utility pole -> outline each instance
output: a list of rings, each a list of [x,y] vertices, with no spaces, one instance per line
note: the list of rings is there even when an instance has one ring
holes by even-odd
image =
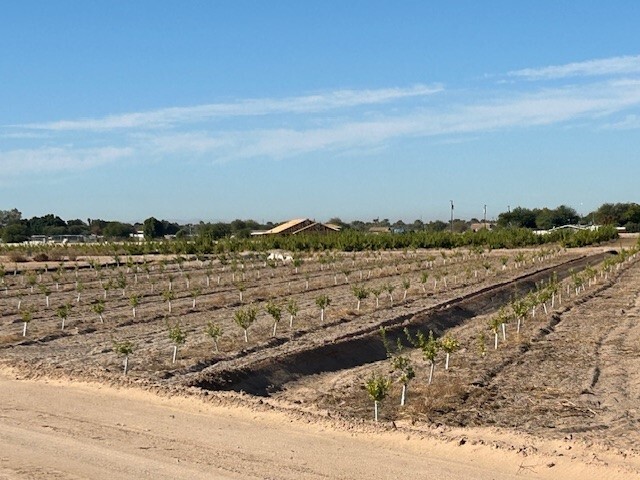
[[[484,212],[483,219],[483,225],[486,230],[487,226],[486,221],[487,223],[486,216],[487,210],[487,206],[485,203],[483,211]]]
[[[454,204],[453,200],[450,200],[451,208],[451,216],[450,223],[451,233],[453,233],[453,229],[454,211]]]

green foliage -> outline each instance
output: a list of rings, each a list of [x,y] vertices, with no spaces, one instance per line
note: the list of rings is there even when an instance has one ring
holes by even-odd
[[[281,318],[282,310],[281,306],[274,301],[270,300],[271,301],[268,301],[265,307],[266,312],[273,318],[275,322],[279,322]]]
[[[422,331],[417,331],[415,338],[411,336],[409,331],[405,328],[405,333],[409,341],[417,348],[421,350],[424,358],[432,364],[435,362],[435,359],[440,348],[440,344],[434,337],[433,331],[429,330],[429,335],[427,338]]]
[[[369,290],[362,285],[356,284],[354,286],[353,284],[351,289],[353,294],[359,302],[360,301],[366,299],[369,295]]]
[[[119,341],[113,340],[113,349],[116,354],[125,356],[129,356],[134,352],[135,348],[135,344],[132,342],[127,340],[123,341]]]
[[[377,373],[373,373],[365,382],[365,387],[371,399],[377,402],[382,401],[386,397],[388,392],[391,385],[391,380],[388,378]]]
[[[458,340],[454,338],[449,334],[448,334],[440,340],[440,347],[444,352],[449,354],[453,353],[459,349],[460,345]]]
[[[258,310],[252,305],[246,306],[248,307],[238,309],[234,314],[234,320],[237,325],[244,331],[245,342],[248,342],[247,329],[256,321]]]
[[[331,300],[329,296],[325,294],[321,294],[323,295],[318,296],[315,301],[316,305],[322,310],[326,309],[331,303]]]
[[[221,337],[223,333],[223,329],[219,324],[209,321],[205,328],[205,334],[210,337],[213,341],[217,352],[219,350],[218,346],[218,342]]]
[[[296,300],[292,298],[290,299],[289,299],[286,305],[286,309],[289,314],[293,317],[297,316],[297,315],[299,311],[299,306]]]
[[[187,335],[185,331],[184,331],[179,323],[177,323],[174,325],[169,327],[168,335],[171,341],[176,345],[180,345],[186,342]]]
[[[28,307],[20,310],[20,312],[21,318],[24,323],[29,323],[33,320],[33,316],[34,310],[32,306]]]

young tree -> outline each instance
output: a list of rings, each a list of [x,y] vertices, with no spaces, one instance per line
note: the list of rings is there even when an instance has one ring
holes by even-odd
[[[287,302],[286,309],[290,316],[289,321],[289,328],[293,328],[293,322],[299,311],[299,307],[295,299],[292,298]]]
[[[105,310],[105,303],[103,299],[99,299],[94,303],[93,303],[91,307],[94,312],[99,315],[99,316],[101,323],[104,323],[104,319],[103,314]]]
[[[169,328],[169,339],[174,343],[173,350],[172,363],[176,362],[178,346],[184,344],[186,340],[187,335],[180,325],[180,323],[177,323]]]
[[[327,307],[331,304],[331,299],[325,294],[323,294],[316,298],[316,305],[320,308],[321,317],[320,315],[321,323],[324,323],[325,315],[325,311]]]
[[[369,296],[369,290],[368,290],[362,285],[354,284],[351,289],[354,296],[356,297],[357,301],[357,309],[358,313],[360,311],[361,301],[365,299]]]
[[[450,355],[456,351],[460,347],[458,340],[457,340],[448,334],[443,338],[442,338],[440,342],[440,346],[445,353],[445,370],[449,370],[449,365]]]
[[[76,284],[76,290],[77,294],[76,299],[76,303],[80,303],[81,295],[85,288],[83,283],[79,281],[77,281]]]
[[[435,366],[435,360],[440,347],[439,343],[434,336],[433,331],[429,331],[429,336],[427,337],[420,331],[417,332],[415,339],[411,337],[408,329],[404,329],[408,339],[413,345],[421,350],[425,359],[429,363],[430,369],[428,384],[432,383]]]
[[[429,277],[429,273],[425,271],[424,271],[421,273],[420,282],[422,286],[423,293],[426,293],[426,285]]]
[[[272,335],[274,337],[276,336],[276,332],[277,326],[281,318],[282,310],[281,306],[274,301],[269,301],[266,305],[265,309],[268,314],[272,317],[274,321]]]
[[[172,300],[175,299],[175,295],[173,291],[171,290],[164,290],[162,293],[163,301],[168,303],[168,313],[172,313]]]
[[[390,360],[392,369],[398,377],[397,379],[402,385],[400,405],[404,406],[406,402],[406,396],[409,382],[415,377],[415,372],[411,363],[411,359],[402,353],[404,348],[400,339],[398,337],[395,349],[391,347],[386,337],[386,330],[382,326],[380,332],[387,352],[387,356]]]
[[[117,355],[124,355],[123,370],[124,375],[127,375],[128,371],[128,363],[129,357],[134,351],[135,347],[133,343],[129,341],[113,341],[113,349]]]
[[[243,293],[246,289],[246,285],[242,282],[237,282],[235,285],[237,289],[239,292],[239,299],[240,303],[243,303]]]
[[[396,287],[390,283],[386,283],[385,285],[385,289],[390,299],[390,303],[393,307],[393,291],[394,291]]]
[[[517,300],[512,301],[510,305],[514,315],[517,320],[517,334],[521,333],[520,332],[521,325],[524,321],[529,311],[530,305],[526,298],[516,299]]]
[[[210,337],[213,340],[215,348],[215,352],[219,354],[219,343],[218,345],[219,340],[222,335],[223,331],[221,326],[211,321],[209,321],[206,326],[205,331],[206,335]]]
[[[293,261],[293,265],[295,269],[295,274],[297,274],[299,273],[299,269],[301,266],[303,262],[303,260],[299,258],[295,258]]]
[[[46,303],[46,304],[47,309],[50,305],[50,300],[51,290],[46,285],[42,284],[39,287],[40,290],[45,297]]]
[[[192,309],[195,309],[196,307],[196,302],[198,297],[201,293],[201,289],[199,288],[193,288],[190,293],[192,298]]]
[[[494,350],[497,350],[498,346],[498,340],[499,332],[501,325],[504,325],[502,315],[498,314],[491,317],[489,321],[489,327],[494,335]]]
[[[33,272],[29,272],[27,273],[26,274],[26,280],[27,284],[30,288],[30,292],[33,293],[34,291],[34,287],[37,283],[37,277],[35,273]]]
[[[56,311],[56,315],[61,319],[61,330],[64,330],[65,326],[65,323],[70,313],[72,306],[70,303],[65,303],[65,304],[58,307]]]
[[[237,325],[243,330],[245,343],[248,343],[248,328],[255,322],[257,315],[257,309],[252,305],[237,310],[234,315],[234,320]]]
[[[391,384],[391,379],[375,373],[365,381],[365,387],[370,397],[374,402],[374,418],[375,422],[378,422],[378,405],[386,396]]]
[[[117,277],[116,280],[116,285],[121,289],[122,293],[122,297],[126,297],[126,291],[127,281],[125,276],[123,272],[119,272]]]
[[[402,279],[402,286],[404,290],[403,299],[403,301],[405,301],[407,296],[407,294],[411,284],[410,279],[405,277],[405,278]]]
[[[136,294],[132,294],[129,298],[130,304],[132,308],[132,313],[134,320],[136,317],[136,309],[140,302],[140,295]]]
[[[25,337],[27,333],[27,327],[29,323],[33,320],[33,308],[34,307],[30,306],[22,310],[20,310],[21,317],[23,322],[23,332],[22,336]]]
[[[379,298],[382,293],[383,289],[380,287],[373,287],[375,288],[371,288],[370,291],[374,297],[376,301],[376,309],[379,308]]]

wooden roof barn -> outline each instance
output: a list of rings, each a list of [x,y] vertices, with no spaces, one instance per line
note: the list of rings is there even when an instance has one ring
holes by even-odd
[[[301,219],[294,219],[279,225],[267,231],[254,232],[254,235],[293,235],[305,233],[335,233],[339,231],[339,227],[333,225],[325,224],[306,218]]]

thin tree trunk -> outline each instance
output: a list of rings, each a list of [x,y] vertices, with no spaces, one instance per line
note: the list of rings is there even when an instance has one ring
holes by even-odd
[[[432,361],[431,361],[429,378],[428,382],[429,386],[432,382],[435,367],[435,363]]]

